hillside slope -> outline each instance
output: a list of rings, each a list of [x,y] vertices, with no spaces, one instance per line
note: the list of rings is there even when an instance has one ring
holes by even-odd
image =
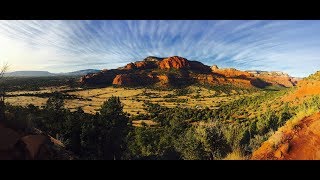
[[[317,113],[305,118],[304,118],[297,124],[292,127],[289,121],[286,125],[282,127],[272,136],[267,141],[263,143],[261,147],[253,153],[252,159],[255,160],[320,160],[320,113]]]
[[[319,71],[315,73],[306,78],[305,78],[298,82],[296,90],[284,97],[283,98],[284,101],[292,101],[296,99],[300,101],[301,101],[311,96],[320,94],[320,71]]]
[[[320,159],[320,110],[319,106],[320,86],[320,71],[319,71],[298,82],[297,87],[291,90],[292,91],[281,98],[282,102],[289,102],[291,106],[296,107],[296,111],[297,115],[290,120],[265,142],[261,146],[260,148],[253,153],[252,159],[273,159],[277,160],[288,159],[295,159],[299,160],[304,159]]]

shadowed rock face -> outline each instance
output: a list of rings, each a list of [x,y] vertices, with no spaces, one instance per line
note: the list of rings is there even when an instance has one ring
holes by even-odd
[[[152,85],[161,86],[174,86],[189,85],[193,83],[202,83],[214,85],[223,84],[231,84],[246,87],[257,87],[262,88],[268,85],[279,85],[289,87],[295,84],[296,80],[281,72],[271,72],[273,73],[258,71],[242,71],[232,68],[220,69],[215,64],[211,67],[197,61],[191,61],[182,57],[176,56],[165,58],[161,58],[150,56],[141,61],[133,62],[117,69],[105,70],[101,71],[101,72],[84,76],[80,79],[80,83],[90,86],[101,85],[136,86]]]
[[[113,80],[112,84],[114,85],[123,86],[138,86],[149,85],[154,83],[158,81],[158,79],[152,75],[150,74],[118,74],[120,75],[116,75],[116,76]]]
[[[210,73],[211,71],[210,67],[203,64],[203,63],[196,61],[189,61],[190,67],[192,70],[200,73]]]
[[[118,70],[105,70],[98,73],[92,74],[88,74],[80,78],[80,82],[81,84],[92,85],[108,85],[112,83],[114,78],[115,78],[118,73],[120,73],[120,71]]]

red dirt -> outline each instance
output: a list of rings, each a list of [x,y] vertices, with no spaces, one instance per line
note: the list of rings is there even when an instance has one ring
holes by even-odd
[[[253,153],[252,159],[257,160],[261,159],[266,160],[320,160],[320,113],[315,113],[317,114],[312,115],[301,120],[294,130],[293,130],[286,125],[279,129],[278,132],[280,131],[284,134],[281,143],[277,147],[275,149],[270,141],[270,139],[264,143],[260,148]]]

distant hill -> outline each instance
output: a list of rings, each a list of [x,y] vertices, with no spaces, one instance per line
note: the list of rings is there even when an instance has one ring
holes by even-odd
[[[100,70],[94,69],[86,69],[85,70],[73,71],[75,72],[60,73],[56,74],[56,75],[60,75],[75,76],[82,76],[87,74],[100,72]]]
[[[100,72],[100,70],[92,69],[84,69],[86,70],[81,70],[72,72],[62,73],[51,73],[47,71],[18,71],[10,72],[6,73],[6,76],[11,77],[42,77],[59,76],[82,76],[87,74]]]
[[[15,77],[43,77],[50,76],[54,76],[56,75],[47,71],[15,71],[13,72],[6,73],[6,76]]]

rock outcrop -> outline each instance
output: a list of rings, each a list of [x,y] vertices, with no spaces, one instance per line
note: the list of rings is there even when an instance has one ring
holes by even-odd
[[[126,74],[118,74],[120,75],[115,75],[117,76],[113,79],[113,83],[111,84],[118,85],[132,85],[134,84],[133,80],[134,81],[131,77],[130,75]]]
[[[5,127],[1,123],[0,130],[0,160],[50,160],[54,159],[58,160],[75,159],[74,155],[70,152],[66,151],[59,141],[42,133],[42,132],[38,133],[38,131],[31,134],[24,134],[26,133],[14,130],[15,129]]]
[[[113,80],[116,76],[116,75],[120,73],[120,71],[118,70],[105,70],[98,73],[90,74],[84,76],[80,78],[80,82],[81,84],[90,85],[108,85],[112,84]]]
[[[189,68],[190,66],[189,61],[186,59],[178,56],[174,56],[172,57],[166,58],[162,60],[159,64],[159,68],[162,69],[174,69]]]
[[[272,72],[266,71],[245,71],[271,84],[272,85],[277,85],[285,87],[291,87],[296,85],[299,80],[299,79],[292,77],[291,77],[287,74],[282,72],[276,71],[270,71]]]
[[[116,75],[116,76],[113,80],[112,84],[114,85],[123,86],[140,86],[149,85],[154,83],[158,81],[157,77],[156,77],[151,74],[118,74],[120,75]]]
[[[211,68],[211,72],[212,70],[213,72],[219,69],[217,65],[214,65],[209,68]]]
[[[157,78],[160,83],[160,85],[164,86],[168,86],[170,84],[169,77],[166,75],[158,75]]]
[[[196,61],[190,61],[185,58],[177,56],[173,56],[173,57],[166,58],[159,62],[159,68],[162,69],[187,69],[191,70],[205,73],[210,72],[210,67],[203,64],[203,63]]]

